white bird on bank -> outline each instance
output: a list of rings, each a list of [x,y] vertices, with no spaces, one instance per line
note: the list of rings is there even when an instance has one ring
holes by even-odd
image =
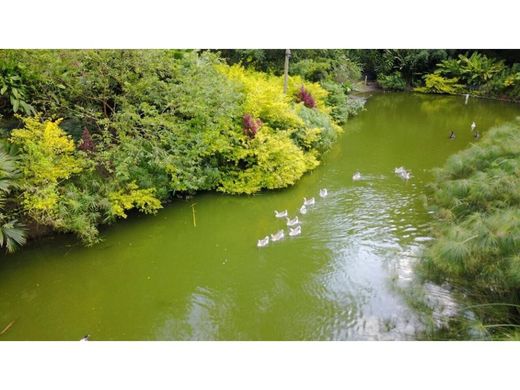
[[[269,241],[269,236],[264,237],[266,238],[257,241],[257,247],[264,247],[268,245]]]
[[[305,205],[302,205],[299,210],[299,211],[301,214],[305,214],[307,213],[307,209]]]
[[[361,180],[362,177],[360,172],[358,170],[357,173],[356,171],[352,177],[352,180],[356,181]]]
[[[298,224],[299,224],[298,216],[294,217],[296,218],[291,219],[287,218],[287,226],[294,226]]]
[[[284,230],[281,230],[274,234],[271,234],[271,240],[274,241],[278,241],[284,238]]]
[[[328,195],[328,191],[325,187],[324,189],[320,189],[320,197],[324,198],[325,197]]]
[[[289,236],[296,236],[301,234],[301,226],[297,226],[296,228],[289,228]]]
[[[310,206],[315,204],[315,198],[313,197],[309,199],[306,199],[304,196],[304,203],[302,203],[306,206]]]
[[[473,132],[474,131],[476,127],[476,123],[473,121],[471,125],[471,131]]]
[[[283,211],[278,212],[280,211],[275,210],[274,213],[275,211],[275,216],[276,218],[280,218],[287,217],[288,214],[287,209]]]

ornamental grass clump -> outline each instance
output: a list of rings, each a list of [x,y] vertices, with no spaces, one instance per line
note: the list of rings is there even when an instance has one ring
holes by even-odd
[[[479,303],[520,304],[520,126],[516,124],[508,124],[491,130],[479,143],[451,157],[443,168],[437,171],[429,201],[437,221],[433,225],[433,231],[436,239],[426,250],[424,260],[420,267],[427,277],[439,281],[445,281],[462,289],[466,295]],[[520,323],[520,311],[508,310],[500,313],[494,312],[489,321],[500,322]]]

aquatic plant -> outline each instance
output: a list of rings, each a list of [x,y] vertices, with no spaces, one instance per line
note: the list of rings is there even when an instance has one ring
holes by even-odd
[[[439,280],[445,280],[461,288],[473,299],[480,302],[518,303],[518,294],[520,288],[520,207],[520,127],[516,124],[508,124],[491,130],[483,137],[481,142],[451,157],[443,168],[437,171],[435,182],[431,185],[430,205],[435,213],[438,222],[433,226],[436,239],[426,252],[421,268],[429,277]],[[499,321],[520,322],[520,311],[510,308],[504,312],[490,316],[495,323]]]

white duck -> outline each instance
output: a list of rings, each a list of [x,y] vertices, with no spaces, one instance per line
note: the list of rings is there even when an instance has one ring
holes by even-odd
[[[313,197],[309,199],[306,199],[304,196],[304,203],[302,203],[306,206],[310,206],[315,204],[315,198]]]
[[[406,172],[406,171],[402,173],[401,176],[404,180],[408,181],[412,176],[410,172]]]
[[[301,214],[305,214],[307,213],[307,209],[305,205],[302,205],[299,210],[299,211]]]
[[[264,237],[266,238],[257,241],[257,247],[264,247],[268,245],[269,241],[269,236]]]
[[[476,127],[476,123],[473,121],[471,125],[471,131],[474,131]]]
[[[283,211],[279,211],[275,210],[274,213],[275,211],[275,216],[276,218],[280,218],[287,217],[288,214],[287,209]]]
[[[296,218],[291,219],[287,218],[287,226],[294,226],[298,224],[299,224],[298,216],[294,217]]]
[[[320,189],[320,197],[324,198],[325,197],[328,195],[328,191],[325,187],[324,189]]]
[[[394,171],[395,174],[400,175],[405,172],[406,172],[405,168],[401,166],[402,167],[395,168]]]
[[[296,236],[301,234],[301,226],[297,226],[296,228],[289,228],[289,236]]]
[[[352,178],[354,181],[361,180],[361,174],[358,170],[357,173],[356,171]]]
[[[284,230],[280,230],[274,234],[271,234],[271,240],[274,241],[278,241],[284,238]]]

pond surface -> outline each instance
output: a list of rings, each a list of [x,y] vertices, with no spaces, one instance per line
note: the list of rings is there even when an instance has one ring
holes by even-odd
[[[369,99],[366,111],[350,121],[335,147],[326,156],[321,166],[289,189],[250,196],[236,197],[213,193],[199,195],[189,200],[178,200],[154,216],[136,215],[102,230],[104,242],[92,248],[84,248],[71,237],[58,236],[31,244],[15,255],[0,258],[0,332],[10,321],[16,321],[0,340],[78,340],[87,333],[94,340],[336,340],[413,339],[421,327],[419,316],[409,307],[394,287],[413,279],[412,266],[427,240],[430,217],[420,198],[432,177],[430,169],[442,165],[449,156],[473,142],[470,125],[475,120],[481,133],[496,124],[515,119],[520,113],[517,105],[473,99],[465,106],[463,97],[444,97],[389,93],[376,94]],[[291,216],[296,215],[304,197],[316,197],[316,203],[306,215],[300,215],[302,234],[298,237],[289,237],[263,248],[256,248],[257,239],[285,227],[284,221],[275,218],[273,210],[288,209]],[[446,308],[453,304],[448,293],[440,287],[431,289],[430,294]],[[411,170],[413,178],[407,183],[392,172],[399,165]],[[326,187],[330,192],[326,198],[319,198],[319,189]],[[352,175],[359,169],[363,180],[353,182]],[[447,138],[451,129],[456,132],[456,140]],[[192,203],[195,209],[196,228],[193,224]]]

